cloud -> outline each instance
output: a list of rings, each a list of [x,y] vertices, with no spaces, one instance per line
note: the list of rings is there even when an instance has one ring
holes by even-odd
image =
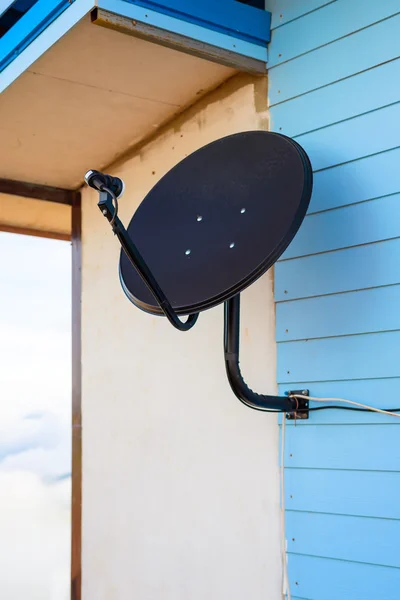
[[[0,233],[0,253],[5,258],[0,265],[0,275],[2,283],[2,310],[0,314],[0,329],[2,333],[0,348],[0,387],[1,399],[0,422],[0,600],[67,600],[69,596],[70,563],[71,463],[71,296],[70,245],[64,242]]]
[[[1,533],[0,550],[1,580],[1,600],[20,600],[24,598],[31,600],[69,600],[70,530],[70,480],[63,481],[53,486],[45,485],[38,476],[32,473],[14,471],[8,473],[0,472],[0,529]]]
[[[39,474],[57,476],[69,470],[71,451],[71,437],[69,421],[56,414],[48,412],[43,414],[40,418],[31,419],[17,419],[12,422],[0,423],[0,470],[10,470],[15,467],[19,470],[26,470],[35,472]]]
[[[70,474],[71,466],[71,454],[70,445],[66,444],[51,450],[40,448],[36,448],[25,451],[18,454],[8,455],[0,464],[0,473],[14,471],[34,473],[45,482],[52,482],[64,478]]]
[[[71,479],[70,475],[71,461],[71,439],[69,422],[56,414],[48,413],[38,414],[14,421],[14,427],[0,428],[0,467],[0,530],[1,600],[20,600],[25,597],[31,600],[68,600],[70,591],[70,551]]]

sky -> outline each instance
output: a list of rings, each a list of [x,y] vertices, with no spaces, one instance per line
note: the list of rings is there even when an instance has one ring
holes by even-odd
[[[0,496],[0,600],[68,600],[70,569],[70,534],[71,390],[71,248],[68,242],[0,232]]]

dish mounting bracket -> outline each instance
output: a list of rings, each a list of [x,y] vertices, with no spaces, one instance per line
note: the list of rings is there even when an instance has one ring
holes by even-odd
[[[301,400],[294,397],[294,392],[288,392],[286,396],[277,396],[257,394],[248,387],[243,378],[239,366],[240,297],[240,293],[224,303],[224,349],[227,377],[233,392],[241,402],[250,408],[264,412],[273,411],[285,412],[287,417],[291,419],[303,419],[308,418],[308,401],[306,406]],[[112,228],[129,260],[157,301],[164,314],[172,325],[180,331],[189,331],[197,321],[198,313],[189,315],[186,323],[180,320],[126,229],[115,212],[112,195],[105,191],[99,191],[100,198],[98,204],[99,209],[105,218],[112,224]]]

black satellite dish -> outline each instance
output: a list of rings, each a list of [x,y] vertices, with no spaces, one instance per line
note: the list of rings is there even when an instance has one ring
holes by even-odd
[[[117,216],[118,200],[124,186],[120,179],[89,170],[85,177],[86,182],[100,192],[99,207],[109,221],[122,246],[120,262],[120,280],[125,293],[132,303],[148,313],[166,316],[175,327],[183,331],[190,329],[197,320],[198,313],[225,302],[225,357],[227,373],[232,389],[241,401],[254,409],[286,411],[300,419],[308,416],[308,402],[295,399],[293,390],[285,397],[266,396],[253,393],[244,382],[239,369],[239,327],[240,293],[270,268],[289,245],[304,219],[312,193],[312,168],[306,153],[294,140],[279,134],[261,131],[251,131],[228,136],[204,146],[180,162],[157,183],[140,204],[126,230]],[[177,315],[190,315],[185,323]]]

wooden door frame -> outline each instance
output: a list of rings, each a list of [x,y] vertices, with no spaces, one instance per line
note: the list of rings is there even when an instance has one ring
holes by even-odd
[[[71,239],[72,247],[72,369],[72,454],[71,477],[72,481],[71,508],[71,600],[81,600],[81,553],[82,501],[82,432],[81,409],[81,261],[82,254],[81,247],[82,218],[81,213],[81,193],[77,191],[61,189],[24,182],[0,179],[0,193],[22,197],[64,204],[71,206],[71,236],[59,234],[50,231],[29,229],[18,227],[0,227],[1,231],[59,239]]]
[[[71,600],[81,600],[82,510],[82,413],[81,409],[82,399],[81,374],[81,299],[82,285],[81,281],[82,259],[82,223],[81,194],[77,192],[73,195],[72,206],[72,333],[72,472],[71,529]]]

